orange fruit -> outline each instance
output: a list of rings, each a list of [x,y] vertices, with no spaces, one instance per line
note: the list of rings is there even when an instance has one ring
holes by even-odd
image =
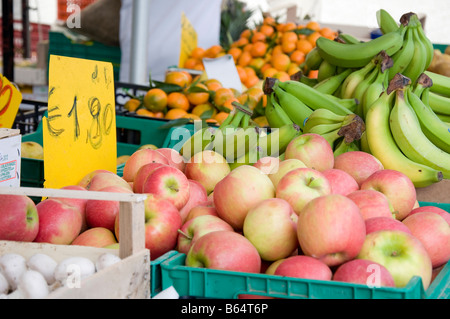
[[[310,52],[314,47],[312,43],[306,39],[299,39],[296,43],[296,48],[297,50],[302,52],[306,54]]]
[[[229,113],[222,111],[218,113],[212,118],[215,120],[220,124],[229,116]]]
[[[212,46],[205,51],[204,57],[214,58],[223,50],[222,46],[217,44]]]
[[[196,59],[201,60],[203,58],[206,51],[205,49],[200,47],[197,47],[193,49],[191,53],[191,57]]]
[[[154,115],[154,117],[159,118],[164,118],[164,113],[162,112],[155,112]]]
[[[282,30],[284,32],[288,32],[296,29],[297,28],[297,24],[293,22],[287,22],[283,25]]]
[[[248,51],[243,51],[239,58],[238,59],[237,64],[243,67],[247,66],[253,58],[250,52]]]
[[[310,21],[304,26],[307,28],[315,31],[319,31],[321,28],[319,23],[315,21]]]
[[[300,71],[301,71],[301,70],[300,66],[295,63],[291,63],[290,66],[289,66],[287,71],[286,71],[290,76]]]
[[[256,71],[260,70],[265,63],[265,60],[261,57],[256,57],[251,60],[247,67],[249,67],[255,70]]]
[[[171,109],[165,114],[164,118],[167,119],[172,120],[181,118],[187,114],[188,114],[187,111],[184,110],[179,108],[173,108],[175,109]]]
[[[149,90],[148,90],[143,99],[143,101],[144,107],[153,112],[162,111],[166,108],[167,104],[167,94],[162,89],[158,88],[153,88]]]
[[[249,43],[249,42],[248,38],[242,37],[240,38],[233,43],[232,44],[231,46],[233,47],[237,47],[240,48],[244,46]]]
[[[182,116],[182,118],[185,118],[195,120],[201,120],[201,118],[197,115],[190,113],[188,113]]]
[[[289,53],[293,52],[296,48],[296,42],[283,41],[281,44],[282,49],[283,53],[289,54]]]
[[[318,77],[318,70],[310,70],[308,74],[309,79],[310,78],[313,78],[314,79]]]
[[[273,75],[277,72],[279,71],[273,67],[271,67],[267,69],[263,72],[263,78],[265,79],[267,77],[273,77]]]
[[[276,22],[274,18],[270,16],[266,16],[265,18],[264,16],[263,23],[265,25],[273,25],[271,26],[275,25]]]
[[[285,71],[279,71],[272,76],[277,79],[278,79],[283,82],[289,80],[290,80],[290,78],[289,74]]]
[[[272,51],[271,55],[272,53],[272,56],[274,56],[278,54],[282,54],[284,53],[281,45],[277,45],[273,47]]]
[[[217,125],[220,123],[215,119],[211,118],[210,119],[206,119],[206,123]]]
[[[189,92],[188,90],[187,95],[187,97],[190,103],[194,105],[205,103],[209,100],[210,95],[208,91],[208,89],[205,84],[201,83],[198,83],[194,86],[204,90],[198,91],[194,90]]]
[[[150,117],[154,117],[155,114],[147,109],[143,108],[136,110],[136,114],[138,115]]]
[[[296,64],[299,65],[304,62],[305,58],[305,53],[299,50],[296,50],[292,52],[290,56],[290,60]]]
[[[240,79],[243,84],[247,78],[247,74],[243,67],[240,65],[236,65],[236,68]]]
[[[260,57],[264,56],[267,50],[268,45],[264,42],[259,41],[255,43],[252,45],[250,52],[253,57]]]
[[[267,37],[271,37],[274,33],[275,31],[273,27],[267,24],[263,24],[262,26],[261,24],[259,31],[265,35]]]
[[[229,49],[227,53],[231,55],[232,56],[235,63],[236,63],[237,59],[238,59],[242,52],[242,49],[241,49],[237,47],[233,47]]]
[[[241,38],[247,38],[247,39],[251,36],[252,32],[250,29],[246,29],[242,31],[240,35]]]
[[[188,111],[190,107],[190,103],[188,99],[184,93],[178,92],[172,92],[168,94],[167,99],[167,107],[172,108],[180,108],[184,110]]]
[[[140,100],[134,98],[131,98],[124,104],[124,108],[129,111],[132,112],[136,111],[136,109],[140,106],[141,102]]]
[[[190,76],[187,72],[181,71],[171,71],[166,73],[164,82],[166,83],[180,85],[178,86],[184,87],[188,84],[190,80],[189,76]]]
[[[222,87],[223,88],[219,88],[215,93],[214,99],[214,103],[218,106],[223,106],[226,101],[230,99],[235,97],[233,92],[230,88]]]
[[[196,59],[191,57],[191,58],[186,59],[185,63],[184,63],[183,67],[187,69],[194,69],[195,65],[199,64],[200,62],[201,64],[201,60]]]
[[[197,105],[192,109],[191,113],[196,115],[200,117],[202,116],[202,114],[208,111],[212,112],[210,117],[214,117],[217,113],[216,109],[214,107],[210,102],[202,104]]]
[[[259,31],[255,31],[251,37],[251,43],[261,42],[265,42],[266,40],[266,35],[263,33]]]
[[[264,116],[259,116],[253,119],[254,122],[261,127],[268,127],[269,125],[269,124],[266,117],[263,115]]]
[[[272,56],[271,61],[272,66],[279,71],[285,71],[287,70],[290,63],[291,63],[290,58],[287,54],[278,54],[274,56]]]
[[[327,27],[324,27],[319,30],[319,31],[321,35],[331,40],[335,40],[333,39],[337,36],[337,32],[333,31],[332,29]]]
[[[230,98],[224,102],[222,106],[229,109],[230,111],[234,109],[234,106],[231,104],[234,102],[239,102],[238,98],[234,96]]]
[[[315,47],[316,45],[316,40],[320,37],[321,37],[323,36],[319,33],[321,32],[315,31],[317,32],[314,32],[309,35],[308,35],[306,39]]]
[[[248,88],[250,88],[257,84],[259,81],[259,79],[257,75],[249,75],[245,83],[243,84]]]
[[[249,43],[245,45],[242,49],[243,52],[248,51],[246,52],[250,52],[253,46],[253,43]]]
[[[208,79],[203,82],[206,86],[208,90],[212,91],[216,91],[218,89],[222,87],[222,85],[220,81],[216,79]]]
[[[281,37],[281,42],[293,42],[295,43],[298,39],[298,37],[296,33],[292,31],[288,31],[290,32],[284,32],[282,36]]]

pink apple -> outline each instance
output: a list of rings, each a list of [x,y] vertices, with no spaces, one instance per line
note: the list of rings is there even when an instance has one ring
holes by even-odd
[[[257,160],[253,165],[254,166],[261,170],[264,174],[269,174],[273,171],[271,170],[277,169],[280,162],[280,161],[279,157],[268,156],[264,156]]]
[[[226,160],[222,155],[218,153],[213,151],[206,150],[196,154],[186,163],[185,168],[185,173],[187,178],[195,180],[201,183],[205,188],[209,195],[214,189],[217,183],[230,173],[230,169],[229,165]]]
[[[306,168],[306,166],[302,161],[292,158],[294,159],[286,159],[282,161],[278,164],[278,167],[275,167],[268,175],[272,182],[275,188],[276,188],[279,182],[284,175],[289,172],[297,168]]]
[[[357,190],[347,195],[359,208],[362,215],[364,219],[367,219],[375,217],[383,217],[394,218],[394,210],[389,200],[385,194],[378,191],[374,189],[366,189],[364,190]]]
[[[208,196],[205,189],[203,185],[198,182],[194,180],[189,180],[189,198],[185,205],[179,210],[183,222],[185,221],[191,209],[207,201],[207,196]]]
[[[95,227],[86,230],[86,231],[80,233],[74,240],[71,244],[74,245],[97,247],[101,248],[110,245],[116,244],[117,242],[114,233],[110,230],[106,228],[102,227]]]
[[[338,267],[333,276],[333,280],[343,282],[366,285],[370,287],[395,287],[394,279],[387,269],[382,265],[369,260],[359,259],[355,259],[348,261]]]
[[[25,195],[10,195],[2,194],[0,197],[0,240],[6,240],[32,242],[36,237],[39,230],[39,218],[36,206],[32,199]]]
[[[119,213],[120,204],[119,201],[110,200],[97,200],[89,199],[86,204],[86,214],[85,214],[87,226],[90,228],[97,227],[102,227],[114,231],[114,227],[116,215]],[[97,191],[105,192],[120,193],[132,193],[132,191],[119,186],[108,186]]]
[[[58,198],[54,198],[70,206],[78,207],[79,210],[82,217],[82,226],[80,232],[86,231],[87,227],[86,219],[85,215],[87,199],[69,198]],[[71,190],[88,191],[84,187],[77,185],[70,185],[66,186],[60,188],[66,190]]]
[[[168,200],[173,203],[179,211],[189,200],[190,188],[190,184],[188,179],[185,174],[178,169],[172,166],[167,165],[155,169],[146,179],[142,188],[142,193],[159,195],[163,198]]]
[[[146,164],[155,162],[169,165],[169,160],[162,154],[153,149],[141,149],[134,152],[130,157],[125,164],[123,168],[123,178],[129,182],[133,182],[137,172],[142,166]]]
[[[268,261],[274,261],[289,256],[294,250],[298,248],[297,229],[297,216],[288,202],[282,199],[276,198],[271,198],[262,201],[254,206],[248,213],[245,218],[243,226],[243,234],[257,249],[262,259]]]
[[[208,203],[209,202],[205,202],[191,208],[189,212],[184,221],[185,222],[189,221],[191,219],[204,215],[211,215],[219,217],[218,216],[217,211],[213,205]]]
[[[438,267],[446,263],[450,260],[450,225],[439,214],[431,212],[419,212],[406,217],[402,222],[407,226],[413,235],[421,241],[430,256],[433,268]]]
[[[271,181],[267,175],[262,173],[258,168],[248,165],[241,165],[230,172],[227,176],[217,183],[214,190],[214,205],[219,216],[227,222],[236,230],[242,230],[244,220],[249,210],[262,201],[266,199],[275,197],[275,190]]]
[[[145,208],[145,247],[150,250],[151,260],[154,260],[171,250],[175,249],[177,242],[178,230],[182,225],[181,217],[178,210],[171,201],[165,199],[158,195],[153,194],[149,194],[144,204]],[[119,213],[116,216],[115,230],[114,231],[117,239],[120,243],[119,232],[120,234],[120,228]]]
[[[328,265],[318,259],[309,256],[301,255],[296,256],[292,256],[285,259],[277,266],[274,275],[298,278],[317,280],[332,280],[332,272]]]
[[[80,234],[82,223],[82,218],[78,209],[74,207],[65,204],[58,200],[49,198],[38,203],[36,206],[39,216],[39,231],[34,241],[55,244],[69,245]]]
[[[189,250],[195,241],[202,236],[208,233],[213,231],[224,230],[233,231],[233,229],[230,225],[220,218],[216,216],[208,215],[199,216],[184,223],[181,228],[178,235],[177,246],[177,251],[181,253],[187,254]]]
[[[380,230],[367,235],[363,245],[357,257],[359,259],[364,259],[376,262],[384,266],[391,274],[394,280],[396,287],[405,287],[414,276],[418,276],[422,279],[422,283],[425,290],[429,287],[432,274],[432,265],[431,260],[423,244],[414,236],[403,231],[395,230]]]
[[[196,240],[186,256],[185,265],[189,267],[199,267],[229,271],[234,271],[250,273],[259,273],[261,266],[261,259],[255,247],[242,235],[233,231],[215,231],[206,234]]]
[[[148,163],[140,167],[136,174],[134,181],[132,182],[133,184],[132,188],[134,193],[142,193],[143,185],[148,176],[156,169],[167,164],[157,163]]]
[[[331,194],[331,186],[327,179],[320,171],[310,168],[297,168],[285,174],[278,183],[276,190],[276,197],[286,200],[293,208],[296,214],[299,215],[304,206],[311,200],[320,196]]]
[[[90,172],[81,178],[77,185],[82,186],[80,187],[86,188],[94,176],[98,174],[99,173],[107,173],[114,174],[113,172],[106,170],[102,169],[98,169],[91,172]]]
[[[429,205],[425,206],[421,206],[413,209],[407,216],[407,217],[413,214],[421,212],[433,212],[438,214],[446,220],[449,225],[450,225],[450,213],[443,209],[436,206],[432,206]]]
[[[303,134],[293,139],[288,145],[285,152],[285,159],[295,158],[300,160],[308,167],[319,171],[323,171],[327,169],[333,168],[334,162],[334,155],[332,147],[325,138],[317,134],[310,133],[306,134]]]
[[[397,230],[406,232],[410,234],[411,234],[411,232],[406,225],[401,222],[402,221],[397,220],[392,217],[380,216],[376,217],[372,217],[367,219],[365,219],[366,230],[366,234],[381,230]]]
[[[357,205],[351,199],[339,194],[322,195],[314,199],[307,203],[300,213],[298,219],[297,233],[300,247],[305,255],[312,256],[322,261],[329,266],[336,266],[354,258],[357,256],[364,242],[366,234],[365,223]]]
[[[110,186],[118,186],[131,191],[132,189],[128,182],[123,179],[123,178],[116,174],[106,173],[98,173],[94,176],[93,176],[89,183],[86,187],[87,190],[92,191],[98,191],[103,188]]]
[[[386,195],[393,208],[396,219],[403,220],[411,211],[416,201],[416,190],[412,182],[409,177],[399,171],[387,169],[383,169],[375,172],[366,179],[361,185],[360,189],[364,190],[367,189],[374,189]]]
[[[359,190],[359,185],[351,175],[344,171],[339,169],[331,168],[333,169],[329,169],[322,171],[322,172],[328,180],[331,186],[331,194],[340,194],[345,196],[354,191]]]
[[[361,151],[350,151],[341,154],[335,157],[334,164],[334,168],[340,169],[348,173],[355,179],[359,186],[371,175],[375,172],[384,169],[383,165],[376,157],[371,154]]]
[[[170,148],[159,148],[155,150],[164,155],[168,160],[169,161],[169,165],[173,166],[184,172],[185,167],[185,163],[184,158],[179,152],[174,149]]]

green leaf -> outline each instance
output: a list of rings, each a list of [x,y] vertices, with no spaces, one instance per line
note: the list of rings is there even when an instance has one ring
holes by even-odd
[[[168,129],[173,127],[182,126],[187,124],[193,120],[186,118],[181,118],[177,119],[171,120],[164,124],[160,126],[159,125],[159,129]]]

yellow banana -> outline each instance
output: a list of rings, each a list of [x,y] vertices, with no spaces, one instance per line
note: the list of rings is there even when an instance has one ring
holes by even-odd
[[[399,171],[408,176],[416,187],[424,187],[440,181],[443,177],[440,171],[425,165],[413,161],[405,156],[398,147],[391,133],[389,125],[389,117],[393,98],[396,93],[387,91],[382,94],[370,107],[367,113],[365,121],[367,140],[371,154],[375,156],[383,165],[384,169],[391,169]]]

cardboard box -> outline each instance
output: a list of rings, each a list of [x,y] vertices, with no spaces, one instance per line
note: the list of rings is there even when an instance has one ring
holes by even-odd
[[[439,182],[423,188],[416,188],[417,197],[418,201],[426,202],[445,203],[450,203],[450,179],[445,179]]]
[[[21,137],[20,130],[16,129],[0,128],[0,187],[19,187],[20,185],[21,154]]]

